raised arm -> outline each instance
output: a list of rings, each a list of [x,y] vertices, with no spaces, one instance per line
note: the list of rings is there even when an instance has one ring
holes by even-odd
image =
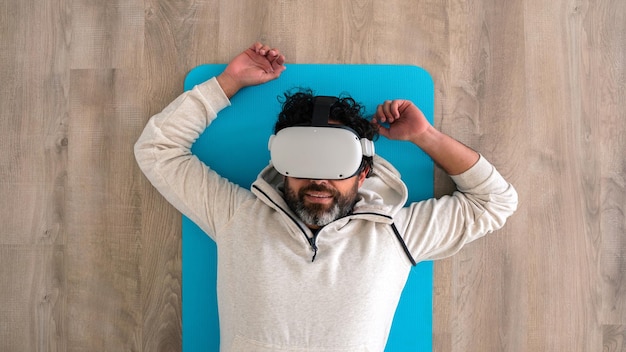
[[[422,149],[451,176],[458,190],[451,195],[414,203],[401,211],[396,221],[410,251],[416,261],[444,258],[455,253],[467,243],[502,227],[507,219],[517,208],[518,197],[515,190],[486,159],[470,148],[434,128],[427,120],[423,114],[412,102],[405,100],[394,100],[385,102],[379,106],[373,120],[379,127],[380,134],[394,140],[405,140],[410,141]]]
[[[206,232],[215,235],[213,230],[226,220],[238,204],[249,196],[249,192],[229,182],[205,165],[191,153],[191,147],[198,137],[212,122],[221,110],[231,104],[229,99],[243,87],[261,84],[277,78],[284,70],[284,57],[278,50],[256,43],[234,58],[220,75],[207,81],[180,95],[162,111],[151,117],[135,145],[135,154],[138,165],[157,190],[173,205],[181,212],[190,218]]]
[[[480,155],[475,151],[447,135],[439,131],[432,126],[418,107],[408,100],[390,100],[378,106],[373,122],[379,125],[380,134],[390,139],[410,141],[419,147],[431,157],[435,163],[441,167],[450,175],[457,175],[466,171],[478,161]]]

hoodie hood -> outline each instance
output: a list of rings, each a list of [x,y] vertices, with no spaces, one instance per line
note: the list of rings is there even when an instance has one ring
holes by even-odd
[[[400,177],[400,173],[387,161],[380,156],[374,155],[374,166],[371,175],[367,178],[359,189],[357,202],[353,210],[353,215],[366,214],[376,214],[385,216],[391,218],[404,206],[408,198],[408,191],[406,186]],[[261,197],[262,199],[271,198],[271,202],[267,204],[274,207],[277,205],[284,209],[288,208],[283,198],[284,177],[270,164],[263,169],[254,183],[252,188],[255,193],[259,190],[267,197]]]
[[[408,198],[408,189],[402,180],[399,172],[386,160],[378,156],[374,156],[374,165],[372,173],[364,182],[362,186],[359,190],[360,199],[355,206],[354,213],[367,212],[373,212],[382,213],[392,217],[404,206]]]

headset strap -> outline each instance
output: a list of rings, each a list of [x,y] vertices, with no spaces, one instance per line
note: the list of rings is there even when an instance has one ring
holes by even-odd
[[[327,126],[330,115],[330,111],[333,104],[339,100],[335,97],[329,96],[316,96],[314,99],[314,106],[312,118],[311,125],[316,127]]]

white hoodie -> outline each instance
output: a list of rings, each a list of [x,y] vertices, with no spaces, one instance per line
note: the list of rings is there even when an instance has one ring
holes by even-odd
[[[373,175],[365,180],[352,214],[331,223],[321,229],[315,238],[311,232],[288,207],[283,198],[282,177],[270,165],[262,171],[250,190],[235,185],[213,171],[190,152],[192,144],[223,108],[231,104],[214,78],[180,96],[160,113],[151,118],[135,146],[135,154],[142,171],[167,200],[204,230],[218,245],[218,304],[220,319],[221,351],[383,351],[386,343],[397,304],[412,265],[416,262],[441,258],[454,254],[465,244],[501,227],[517,206],[517,193],[483,156],[468,172],[452,177],[459,191],[450,196],[405,205],[408,192],[397,171],[385,160],[375,156]]]

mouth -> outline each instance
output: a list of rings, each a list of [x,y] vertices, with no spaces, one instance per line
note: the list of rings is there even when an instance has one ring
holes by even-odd
[[[313,203],[327,204],[332,202],[334,198],[332,194],[321,192],[306,192],[305,195],[305,199],[310,202]]]

